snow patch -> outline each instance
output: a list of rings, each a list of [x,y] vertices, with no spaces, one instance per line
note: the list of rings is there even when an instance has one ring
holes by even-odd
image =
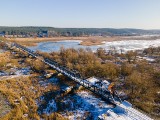
[[[83,119],[87,119],[89,116],[89,119],[96,120],[98,116],[104,113],[108,110],[112,108],[113,108],[113,106],[108,104],[100,99],[101,98],[98,98],[94,96],[89,92],[85,91],[80,91],[82,92],[78,92],[76,96],[75,94],[72,98],[74,100],[70,101],[72,100],[65,99],[64,101],[66,101],[63,103],[70,103],[70,107],[68,108],[71,108],[66,110],[69,112],[62,112],[62,115],[71,120]],[[72,105],[71,103],[72,102]]]
[[[97,82],[98,82],[100,81],[96,78],[92,77],[87,79],[90,83],[95,84]]]
[[[17,69],[16,70],[15,74],[18,75],[29,75],[30,73],[30,67],[25,68]]]
[[[4,76],[8,75],[6,72],[0,71],[0,76]]]
[[[110,46],[114,46],[118,52],[119,51],[122,49],[124,52],[132,50],[141,50],[147,48],[149,48],[151,46],[156,47],[160,46],[160,39],[156,40],[127,40],[119,41],[105,42],[105,46],[104,44],[103,48],[104,46],[107,51],[110,47]]]

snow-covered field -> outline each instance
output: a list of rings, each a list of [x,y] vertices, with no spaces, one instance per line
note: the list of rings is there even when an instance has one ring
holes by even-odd
[[[133,108],[132,109],[132,105],[126,101],[121,104],[117,105],[116,107],[102,100],[91,93],[85,90],[86,91],[82,90],[84,91],[80,91],[75,94],[71,94],[61,98],[60,103],[57,103],[55,99],[54,98],[50,100],[47,104],[46,108],[43,109],[43,113],[50,114],[57,111],[61,111],[60,114],[70,120],[80,120],[84,119],[91,120],[96,120],[99,118],[102,120],[153,120],[137,110]],[[42,101],[45,99],[42,97],[43,100]]]
[[[48,96],[50,98],[45,98],[46,96],[41,96],[40,101],[36,101],[37,105],[42,108],[42,104],[43,104],[45,100],[46,105],[43,108],[43,110],[40,110],[39,113],[43,113],[50,114],[57,111],[60,111],[60,115],[61,114],[65,117],[71,120],[84,119],[88,118],[91,119],[96,120],[98,116],[104,113],[108,110],[114,108],[114,106],[102,100],[101,99],[101,98],[94,95],[90,92],[86,90],[82,90],[84,91],[79,91],[75,93],[66,95],[66,96],[58,98],[58,102],[55,97],[57,95],[52,95],[52,97]],[[60,86],[60,80],[54,77],[52,78],[51,78],[47,81],[54,85],[58,85],[61,88],[65,85],[61,84]],[[40,83],[41,84],[42,84],[41,80]],[[59,94],[59,92],[56,93]],[[47,85],[46,83],[45,85]]]
[[[70,119],[71,120],[83,119],[87,119],[88,118],[93,120],[97,120],[97,117],[102,114],[106,112],[108,110],[113,108],[113,105],[109,104],[108,104],[99,98],[91,94],[90,92],[86,91],[81,91],[76,94],[72,96],[68,97],[67,97],[63,100],[67,107],[69,103],[69,107],[63,112],[61,114],[66,117]]]
[[[60,93],[58,91],[56,94],[52,94],[52,98],[49,94],[49,96],[41,96],[40,101],[36,101],[37,104],[41,109],[42,107],[41,111],[39,111],[40,114],[44,113],[49,115],[50,114],[54,112],[58,112],[63,116],[69,119],[70,120],[80,120],[84,119],[93,120],[97,120],[99,116],[99,118],[103,118],[103,120],[146,120],[150,120],[150,118],[141,113],[135,109],[134,108],[133,109],[131,104],[127,102],[123,102],[122,104],[117,105],[117,107],[111,104],[106,101],[103,101],[101,98],[86,90],[81,90],[74,93],[65,95],[56,99],[55,95]],[[57,85],[61,88],[60,81],[58,78],[53,77],[48,80],[48,83],[52,83],[53,85]],[[46,103],[44,106],[43,103]],[[39,83],[42,84],[42,82]],[[43,84],[46,85],[48,84]],[[107,119],[106,117],[107,115]]]
[[[136,50],[141,50],[147,48],[149,48],[151,46],[156,47],[160,46],[160,39],[156,40],[129,40],[119,41],[107,42],[103,42],[106,44],[101,46],[105,47],[106,50],[108,50],[108,48],[113,47],[117,48],[116,49],[116,50],[120,50],[122,49],[123,51]]]
[[[2,71],[0,71],[0,80],[11,79],[16,78],[22,76],[20,77],[24,77],[30,75],[31,69],[30,71],[30,67],[25,67],[27,68],[20,68],[22,69],[16,68],[12,68],[11,67],[10,72]]]

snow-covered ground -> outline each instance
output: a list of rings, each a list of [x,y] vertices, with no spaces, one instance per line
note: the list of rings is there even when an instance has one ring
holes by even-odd
[[[6,76],[8,74],[6,72],[0,71],[0,76]]]
[[[53,99],[49,101],[46,108],[44,110],[43,108],[43,113],[44,113],[48,115],[52,113],[57,111],[57,105],[54,99]]]
[[[67,118],[69,118],[71,120],[83,119],[87,119],[88,117],[88,119],[97,120],[97,117],[102,114],[106,112],[108,110],[113,108],[113,105],[109,104],[108,104],[102,100],[100,98],[96,97],[89,92],[87,91],[81,91],[76,94],[72,96],[64,98],[63,103],[61,104],[65,104],[64,106],[68,107],[65,109],[66,110],[60,113]],[[86,114],[87,113],[89,114]]]
[[[48,96],[41,96],[39,100],[36,101],[37,104],[40,108],[39,114],[45,113],[49,115],[50,114],[57,111],[60,111],[60,115],[61,114],[65,117],[71,120],[83,119],[87,119],[97,120],[98,116],[104,113],[106,113],[107,110],[114,108],[114,106],[100,99],[102,98],[98,97],[97,97],[90,92],[85,90],[81,91],[79,91],[75,93],[66,95],[57,99],[56,100],[55,94],[53,95],[52,93],[52,97]],[[60,80],[54,77],[53,77],[49,79],[48,82],[54,85],[58,85],[61,89],[62,88],[64,87],[63,83],[61,86],[60,84]],[[40,84],[44,84],[40,81]],[[54,90],[53,92],[56,93],[56,92]],[[57,92],[58,95],[60,93],[58,92]],[[46,105],[42,104],[45,103],[46,103]],[[45,85],[47,85],[46,83]]]
[[[106,44],[101,46],[104,47],[107,51],[111,46],[116,48],[116,50],[121,50],[121,48],[124,52],[132,50],[142,50],[146,48],[149,48],[151,46],[156,47],[160,46],[160,39],[156,39],[158,40],[127,40],[119,41],[107,42],[103,42]]]
[[[148,57],[144,57],[138,56],[136,57],[140,60],[146,60],[150,62],[154,62],[156,60],[154,58]]]
[[[77,95],[73,96],[72,99],[65,99],[63,100],[67,107],[66,111],[62,112],[61,114],[67,118],[71,120],[83,119],[87,119],[96,120],[99,118],[100,118],[103,120],[150,120],[152,119],[148,117],[142,113],[141,113],[137,110],[133,108],[132,109],[132,105],[126,101],[121,104],[120,104],[115,107],[112,105],[104,101],[97,97],[96,97],[89,92],[87,91],[80,91],[82,92],[78,92]],[[87,113],[89,114],[86,114]]]
[[[137,109],[132,108],[132,105],[126,101],[121,104],[118,104],[115,108],[115,105],[113,105],[102,100],[101,98],[86,90],[80,90],[82,91],[78,91],[75,93],[66,95],[62,97],[56,98],[55,95],[60,93],[58,91],[56,94],[55,90],[53,95],[52,93],[52,98],[49,94],[47,97],[49,98],[44,98],[47,96],[41,96],[41,97],[39,101],[36,101],[37,105],[39,106],[41,110],[39,112],[40,114],[44,113],[49,115],[50,114],[57,111],[62,115],[70,120],[75,120],[80,119],[78,120],[85,119],[92,120],[96,120],[99,118],[103,120],[150,120],[150,118],[136,110]],[[61,87],[64,85],[60,86],[60,83],[59,85],[60,80],[54,77],[48,80],[48,83],[52,83],[53,85],[57,85]],[[94,80],[93,82],[97,81],[94,79],[93,79]],[[42,82],[39,83],[42,84]],[[45,105],[42,104],[45,103]]]
[[[31,70],[30,71],[30,67],[25,67],[27,68],[15,69],[16,70],[15,75],[29,75]]]
[[[30,71],[30,67],[25,67],[27,68],[12,68],[11,67],[10,72],[4,71],[0,71],[0,80],[10,79],[20,77],[20,76],[24,77],[30,75],[31,69]]]
[[[155,59],[148,57],[144,57],[142,58],[150,62],[154,62],[155,60]]]

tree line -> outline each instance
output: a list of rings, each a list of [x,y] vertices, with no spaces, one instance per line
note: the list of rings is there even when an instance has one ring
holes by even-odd
[[[4,33],[6,35],[25,35],[25,37],[36,36],[47,33],[51,36],[89,36],[93,35],[102,36],[111,35],[109,36],[116,35],[132,35],[149,34],[156,34],[160,33],[160,31],[158,30],[151,30],[133,29],[123,29],[105,28],[63,28],[45,27],[34,27],[30,26],[26,27],[6,27],[0,26],[0,32]]]

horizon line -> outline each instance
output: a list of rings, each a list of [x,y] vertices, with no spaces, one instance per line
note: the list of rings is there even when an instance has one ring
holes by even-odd
[[[132,27],[134,28],[130,27],[126,27],[122,28],[123,27],[120,28],[116,27],[118,28],[114,27],[60,27],[46,26],[38,26],[36,25],[34,26],[33,25],[29,26],[31,25],[27,26],[23,25],[25,26],[0,26],[0,27],[43,27],[56,28],[65,29],[66,28],[75,29],[73,28],[77,29],[75,28],[80,29],[131,29],[144,30],[160,30],[160,29],[153,29],[155,28],[151,29],[153,28],[148,29],[142,28],[136,28]]]

